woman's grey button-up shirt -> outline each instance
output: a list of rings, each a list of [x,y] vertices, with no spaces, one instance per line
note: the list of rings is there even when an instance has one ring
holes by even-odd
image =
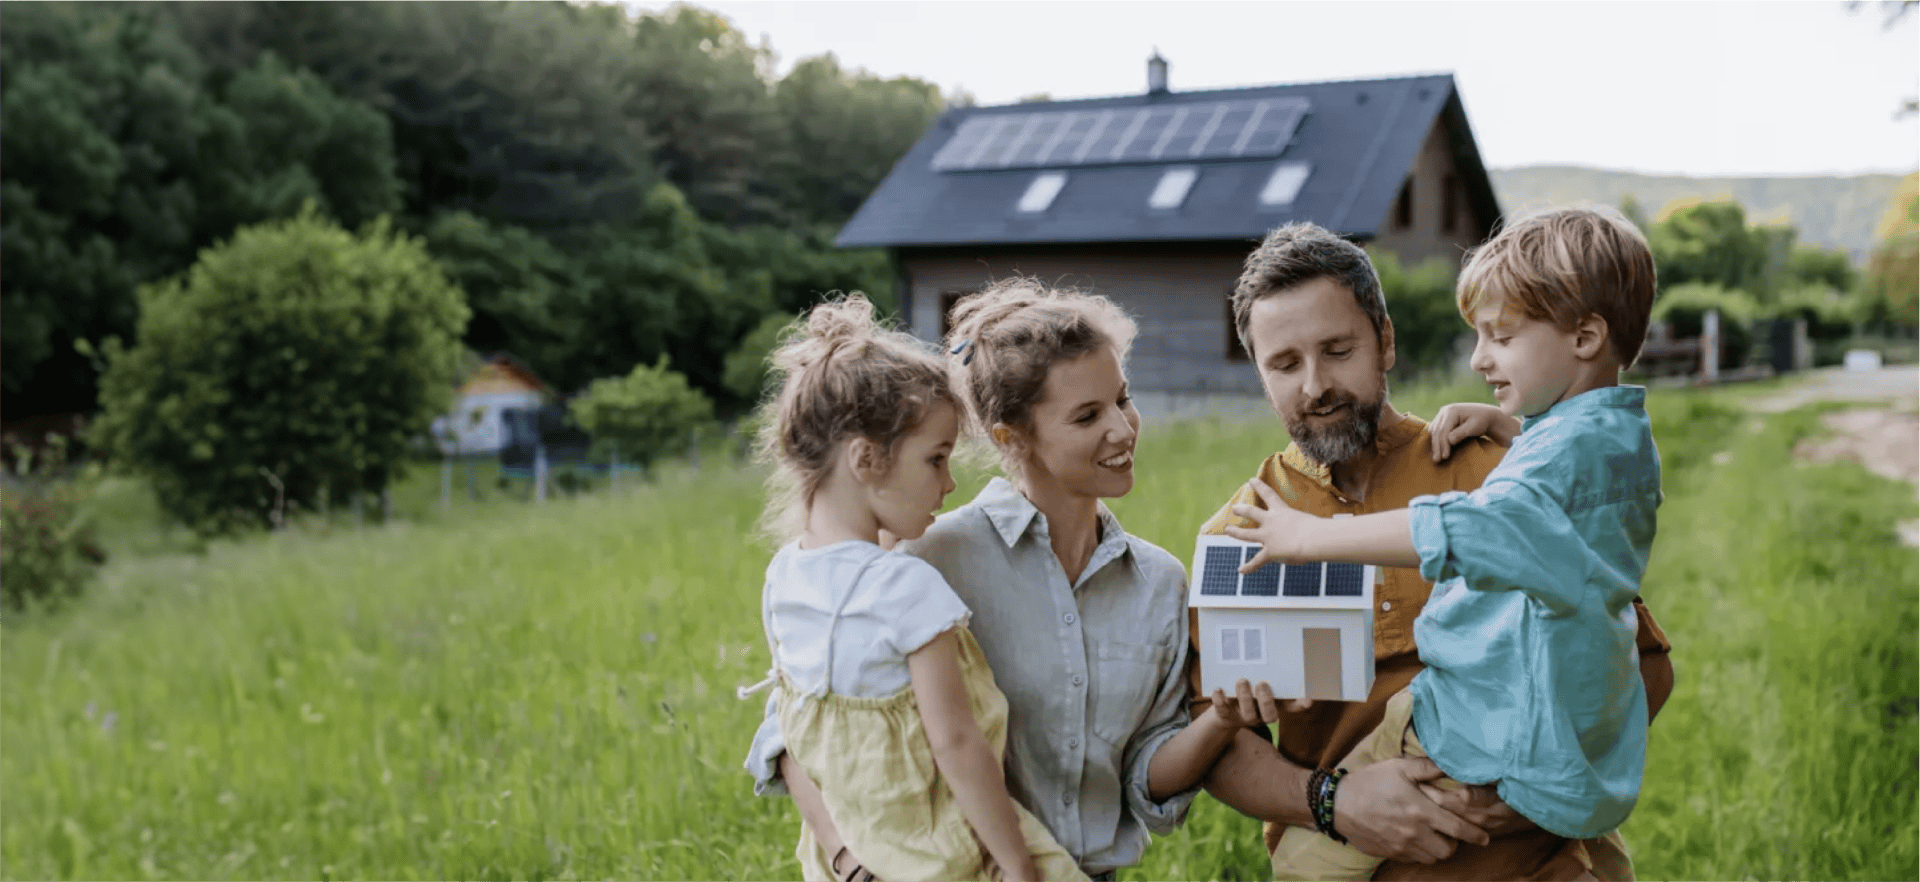
[[[1168,834],[1184,816],[1195,790],[1156,803],[1148,796],[1148,764],[1161,745],[1187,723],[1184,671],[1187,648],[1185,568],[1166,550],[1125,533],[1103,504],[1099,511],[1101,541],[1077,582],[1070,585],[1052,549],[1045,517],[1005,479],[995,478],[972,502],[940,517],[924,536],[899,547],[933,564],[972,611],[971,628],[1010,704],[1007,780],[1011,794],[1033,812],[1090,874],[1137,864],[1152,833]],[[761,795],[782,794],[776,759],[785,748],[771,712],[759,728],[746,764]]]

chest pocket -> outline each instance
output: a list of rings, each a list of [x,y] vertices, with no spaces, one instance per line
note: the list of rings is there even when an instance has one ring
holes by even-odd
[[[1172,659],[1174,646],[1101,640],[1093,643],[1091,695],[1091,727],[1095,735],[1113,745],[1122,745],[1134,735],[1145,721]]]

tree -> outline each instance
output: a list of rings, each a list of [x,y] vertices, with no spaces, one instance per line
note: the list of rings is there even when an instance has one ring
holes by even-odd
[[[130,349],[108,340],[101,384],[102,414],[89,430],[89,440],[122,469],[149,479],[164,510],[201,533],[217,533],[276,523],[288,508],[312,509],[331,499],[381,490],[402,470],[409,445],[447,405],[460,353],[459,335],[469,316],[463,297],[419,243],[379,221],[355,236],[308,209],[294,218],[242,228],[228,241],[206,251],[186,276],[139,288],[138,340]]]
[[[1892,323],[1908,329],[1920,324],[1920,173],[1910,174],[1904,179],[1883,213],[1876,230],[1876,238],[1880,243],[1871,255],[1866,273],[1867,294],[1874,323]]]
[[[1443,258],[1431,258],[1409,268],[1403,266],[1395,254],[1384,251],[1370,251],[1369,255],[1380,281],[1395,334],[1396,374],[1411,376],[1423,370],[1441,369],[1449,366],[1454,356],[1454,340],[1469,329],[1458,311],[1454,283],[1458,268]]]
[[[593,457],[605,459],[617,451],[619,458],[645,467],[665,455],[684,449],[692,437],[713,424],[711,401],[689,386],[684,376],[668,369],[669,361],[664,356],[653,365],[639,364],[626,376],[597,379],[569,406],[573,420],[595,437]]]
[[[1649,245],[1655,257],[1658,277],[1663,287],[1691,283],[1700,283],[1740,290],[1755,290],[1762,285],[1769,247],[1764,237],[1755,235],[1747,226],[1744,209],[1735,201],[1703,202],[1688,200],[1669,204],[1648,232]]]
[[[842,70],[832,53],[800,61],[777,85],[773,94],[773,104],[790,142],[777,171],[777,186],[786,202],[787,214],[800,223],[838,225],[845,222],[945,108],[938,87],[924,81],[903,77],[883,80],[863,71],[851,75]]]
[[[739,346],[725,358],[723,382],[728,392],[744,402],[756,402],[762,397],[770,371],[769,357],[778,344],[782,334],[793,324],[794,316],[777,312],[768,316],[743,338]]]

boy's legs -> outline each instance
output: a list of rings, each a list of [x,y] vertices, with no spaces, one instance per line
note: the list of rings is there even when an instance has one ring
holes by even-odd
[[[1275,880],[1369,880],[1382,860],[1307,828],[1288,827],[1283,832],[1271,856]],[[1381,724],[1361,741],[1338,765],[1350,771],[1387,759],[1405,756],[1426,757],[1413,733],[1411,722],[1411,693],[1403,689],[1387,700]],[[1446,777],[1433,781],[1436,786],[1452,789],[1464,786]]]

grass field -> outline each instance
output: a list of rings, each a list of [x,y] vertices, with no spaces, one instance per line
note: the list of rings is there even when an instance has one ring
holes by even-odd
[[[9,618],[0,638],[0,875],[21,879],[792,878],[796,814],[787,801],[755,799],[740,764],[761,705],[732,695],[768,664],[757,621],[758,586],[770,549],[742,543],[761,505],[757,473],[709,456],[702,471],[667,467],[650,484],[534,505],[500,498],[438,510],[438,470],[421,470],[397,496],[397,524],[356,528],[344,517],[190,552],[183,536],[150,527],[151,501],[123,481],[103,501],[115,557],[94,592],[71,610]],[[1892,524],[1915,515],[1915,491],[1849,466],[1798,466],[1788,453],[1795,439],[1819,431],[1814,410],[1750,417],[1722,392],[1658,392],[1652,398],[1668,493],[1645,595],[1676,645],[1677,691],[1653,727],[1643,800],[1625,829],[1641,879],[1917,878],[1916,552],[1897,543]],[[1140,445],[1140,485],[1113,508],[1132,531],[1186,557],[1194,528],[1282,439],[1270,419],[1152,426]],[[1256,824],[1202,796],[1182,831],[1155,844],[1126,878],[1268,878]],[[1418,414],[1478,388],[1402,390],[1395,400]],[[971,472],[949,503],[962,504],[984,480]]]

